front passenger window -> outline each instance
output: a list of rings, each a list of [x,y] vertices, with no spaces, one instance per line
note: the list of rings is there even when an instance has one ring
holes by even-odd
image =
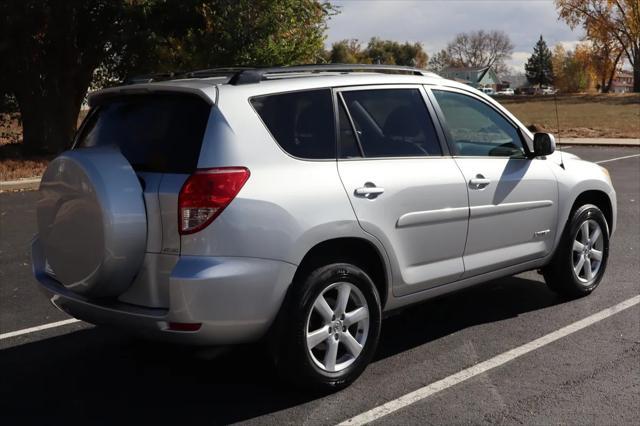
[[[453,148],[457,155],[464,156],[490,156],[524,158],[525,153],[519,131],[499,113],[488,105],[470,96],[454,92],[438,90],[432,90],[444,115],[447,127],[452,140]]]

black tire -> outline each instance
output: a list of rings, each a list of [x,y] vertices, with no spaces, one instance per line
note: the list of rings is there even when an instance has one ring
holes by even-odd
[[[605,272],[609,251],[609,229],[605,218],[602,212],[596,205],[586,204],[575,210],[566,226],[561,240],[552,261],[542,270],[545,280],[550,289],[564,297],[575,298],[588,295],[598,286]],[[579,277],[574,270],[574,260],[578,260],[579,254],[573,250],[574,241],[580,236],[581,228],[586,221],[593,221],[599,225],[602,237],[602,258],[597,272],[589,279]]]
[[[333,263],[317,268],[294,284],[277,322],[277,331],[271,335],[270,347],[278,371],[282,378],[299,387],[314,391],[325,392],[333,392],[348,386],[358,378],[374,356],[379,337],[381,324],[381,305],[378,292],[372,280],[361,268],[349,263]],[[356,297],[364,296],[369,313],[368,331],[360,353],[346,368],[336,372],[327,371],[317,365],[308,350],[306,340],[307,322],[316,299],[326,290],[337,283],[347,283],[356,287],[360,294],[355,290],[351,290]],[[328,304],[333,309],[337,305],[337,300],[334,305]],[[341,346],[344,352],[345,347]]]

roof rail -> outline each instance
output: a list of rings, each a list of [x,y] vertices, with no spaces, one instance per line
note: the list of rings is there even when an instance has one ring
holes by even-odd
[[[139,75],[127,77],[124,79],[123,84],[128,85],[132,84],[147,83],[158,81],[163,81],[173,79],[177,74],[173,72],[168,72],[164,73],[155,73]]]
[[[229,76],[229,77],[246,70],[254,69],[255,68],[243,67],[222,67],[218,68],[215,68],[191,71],[187,72],[176,72],[154,73],[139,75],[128,77],[122,82],[125,84],[147,83],[177,79],[186,78],[203,78],[221,76],[219,77]]]
[[[193,78],[203,78],[221,76],[231,76],[235,75],[244,71],[256,69],[251,67],[220,67],[218,68],[212,68],[208,69],[198,70],[187,72],[180,74],[180,77]]]
[[[224,67],[198,70],[187,72],[176,72],[156,73],[127,77],[123,83],[127,84],[147,83],[177,79],[188,78],[229,77],[228,83],[234,85],[252,84],[265,80],[270,76],[283,76],[289,74],[303,73],[316,74],[325,72],[342,73],[362,71],[384,73],[400,73],[421,76],[435,75],[435,74],[416,68],[406,66],[365,64],[311,64],[305,65],[257,68],[249,67]]]
[[[257,83],[267,79],[267,75],[278,75],[298,73],[308,73],[337,72],[344,73],[348,72],[361,71],[385,73],[403,73],[412,75],[423,76],[432,75],[432,73],[416,68],[406,66],[388,65],[364,64],[315,64],[311,65],[304,65],[266,68],[257,68],[241,70],[233,75],[228,84],[239,85]]]

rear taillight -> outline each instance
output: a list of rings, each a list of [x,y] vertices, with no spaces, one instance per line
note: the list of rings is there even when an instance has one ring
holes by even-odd
[[[248,179],[250,174],[249,169],[242,167],[225,167],[199,170],[188,178],[181,189],[178,200],[179,210],[179,232],[184,235],[196,232],[208,226],[227,206],[235,197]]]

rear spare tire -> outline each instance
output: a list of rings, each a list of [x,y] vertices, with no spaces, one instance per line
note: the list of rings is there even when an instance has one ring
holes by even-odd
[[[38,231],[48,267],[58,281],[71,291],[90,298],[113,297],[122,294],[129,286],[142,265],[145,252],[147,237],[146,212],[141,185],[135,172],[122,154],[115,148],[86,148],[63,153],[50,163],[42,178],[37,206]]]

